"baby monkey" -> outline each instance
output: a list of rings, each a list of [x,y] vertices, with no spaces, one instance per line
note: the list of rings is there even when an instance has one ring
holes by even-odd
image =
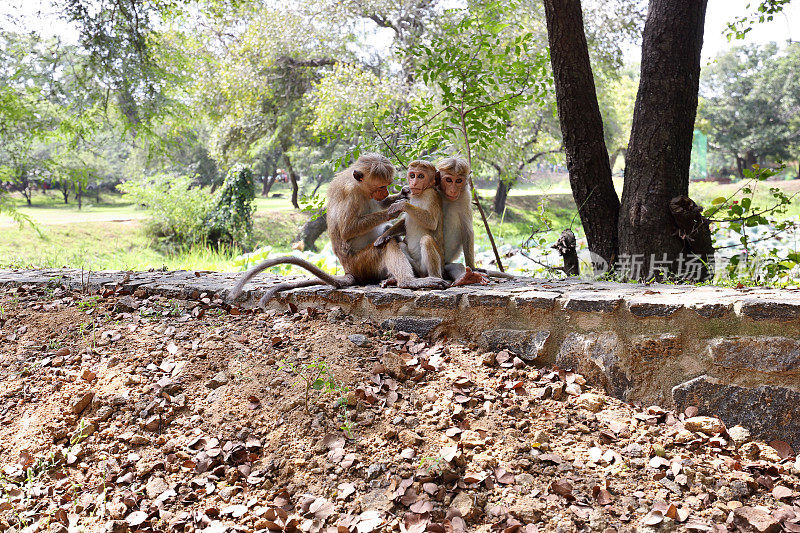
[[[390,217],[405,212],[404,217],[389,228],[374,243],[375,248],[382,246],[395,236],[405,234],[405,242],[399,244],[412,264],[416,275],[422,277],[434,277],[441,278],[443,274],[443,228],[442,201],[435,187],[438,173],[434,165],[428,161],[416,160],[409,163],[407,176],[410,190],[410,198],[393,203],[387,210]]]

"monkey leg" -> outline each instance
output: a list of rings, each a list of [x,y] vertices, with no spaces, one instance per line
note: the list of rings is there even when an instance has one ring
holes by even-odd
[[[442,255],[441,250],[434,239],[429,235],[424,235],[420,241],[420,250],[421,260],[420,269],[425,275],[435,277],[442,278],[443,274]]]
[[[445,289],[450,284],[441,278],[431,277],[415,278],[412,265],[409,259],[402,251],[398,243],[391,241],[384,249],[384,265],[390,276],[394,277],[397,281],[398,288],[419,289]]]
[[[446,263],[443,268],[447,279],[455,281],[462,277],[466,273],[465,266],[459,263]]]

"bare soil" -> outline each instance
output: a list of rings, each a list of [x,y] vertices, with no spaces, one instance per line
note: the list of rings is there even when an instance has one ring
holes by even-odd
[[[471,531],[800,531],[800,463],[785,443],[752,442],[741,428],[725,428],[718,420],[671,412],[656,406],[633,407],[588,387],[581,376],[560,369],[534,368],[505,352],[491,353],[444,339],[432,344],[409,334],[383,331],[334,309],[287,310],[283,313],[243,313],[203,294],[193,302],[110,292],[104,295],[77,294],[56,286],[45,288],[5,288],[0,296],[0,531],[329,531],[338,533],[379,531],[444,532]]]

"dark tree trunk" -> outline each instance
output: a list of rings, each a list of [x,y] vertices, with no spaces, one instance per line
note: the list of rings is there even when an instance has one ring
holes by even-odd
[[[62,194],[64,201],[65,204],[68,204],[68,200],[70,193],[69,185],[66,181],[62,181],[61,183],[60,181],[60,190]]]
[[[495,213],[502,215],[506,207],[507,198],[509,192],[517,180],[507,180],[500,177],[494,199],[493,206]]]
[[[262,197],[267,197],[276,179],[276,175],[273,175],[264,180],[264,182],[262,190]]]
[[[638,280],[658,276],[661,269],[676,272],[683,246],[670,212],[670,201],[677,196],[688,196],[690,157],[698,96],[701,50],[707,0],[650,0],[648,14],[643,34],[641,78],[633,115],[633,122],[625,169],[625,181],[619,220],[619,238],[620,260],[625,262],[627,275]]]
[[[294,171],[289,157],[284,152],[284,159],[287,170],[291,184],[292,189],[292,193],[291,200],[292,204],[295,209],[299,209],[298,198],[298,189],[297,176]]]
[[[683,241],[683,260],[677,273],[678,277],[694,282],[705,281],[714,277],[714,248],[710,228],[710,222],[702,215],[703,209],[687,196],[678,196],[670,201],[670,211],[674,221],[679,230],[678,235]]]
[[[625,150],[623,149],[616,149],[610,156],[609,161],[609,165],[612,172],[613,174],[613,170],[617,160],[621,154],[622,155],[624,160],[626,156]]]
[[[327,216],[316,214],[303,225],[294,240],[293,248],[302,250],[317,251],[315,243],[322,233],[327,230]]]
[[[82,196],[83,186],[81,183],[77,183],[79,184],[76,184],[76,192],[75,196],[77,201],[78,209],[82,209]]]
[[[589,249],[611,267],[614,263],[618,254],[617,224],[620,204],[612,182],[609,155],[605,145],[602,123],[583,25],[580,0],[544,0],[549,44],[555,84],[558,113],[562,132],[571,187],[588,243]],[[595,269],[603,268],[602,262],[594,259]]]

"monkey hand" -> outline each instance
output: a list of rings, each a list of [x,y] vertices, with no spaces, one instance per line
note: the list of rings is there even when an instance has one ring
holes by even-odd
[[[405,199],[409,198],[411,194],[411,190],[409,186],[406,185],[401,188],[400,194],[400,198],[404,198]]]
[[[391,286],[397,286],[397,281],[393,276],[382,281],[380,284],[381,287],[384,288]]]
[[[466,271],[460,278],[453,282],[452,286],[459,286],[473,284],[477,284],[484,285],[488,284],[488,276],[480,272],[474,271],[469,267],[466,267]]]
[[[407,203],[404,199],[396,202],[389,206],[387,210],[387,215],[388,219],[396,218],[398,215],[406,210]]]

